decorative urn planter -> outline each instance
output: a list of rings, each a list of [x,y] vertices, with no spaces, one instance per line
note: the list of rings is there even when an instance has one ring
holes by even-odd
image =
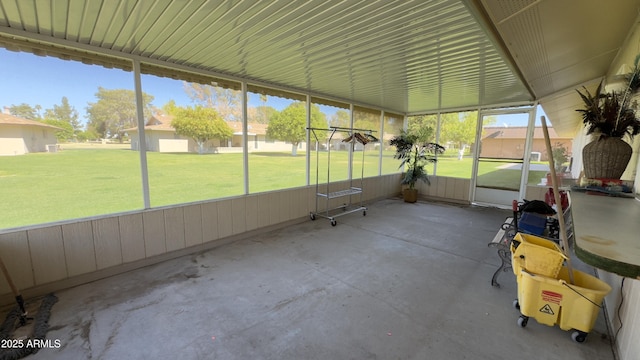
[[[620,179],[622,176],[629,162],[632,155],[632,148],[628,143],[621,139],[616,137],[604,137],[604,136],[587,144],[582,151],[584,171],[585,177],[591,179]]]

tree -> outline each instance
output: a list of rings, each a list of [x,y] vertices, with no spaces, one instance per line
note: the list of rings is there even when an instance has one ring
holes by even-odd
[[[263,107],[259,106],[257,107],[248,107],[247,111],[248,121],[250,123],[268,124],[270,119],[274,114],[278,112],[276,109],[270,106]]]
[[[256,108],[255,118],[254,116],[254,118],[255,122],[264,124],[268,124],[271,118],[274,114],[278,112],[276,109],[270,106],[260,106]]]
[[[162,111],[167,114],[170,115],[174,115],[179,108],[176,104],[175,100],[170,100],[162,106]]]
[[[280,112],[274,115],[271,119],[267,128],[267,137],[274,139],[292,143],[292,156],[297,156],[297,145],[306,139],[306,104],[302,102],[294,102]],[[328,128],[328,126],[325,114],[321,112],[317,105],[311,104],[311,126],[317,128]]]
[[[85,131],[81,131],[76,133],[76,137],[79,142],[82,142],[90,140],[96,140],[100,138],[99,134],[91,130],[87,130]]]
[[[437,115],[433,114],[429,115],[412,116],[408,118],[407,128],[407,132],[414,135],[413,136],[418,136],[417,141],[422,142],[435,142],[435,130],[437,127]],[[442,144],[444,142],[441,140]]]
[[[215,86],[207,85],[196,83],[183,82],[183,87],[187,96],[197,105],[209,108],[216,109],[217,111],[224,120],[235,121],[242,121],[241,105],[242,92],[236,90]]]
[[[340,127],[350,127],[350,115],[349,111],[341,109],[335,112],[331,117],[331,126]]]
[[[9,107],[9,111],[11,115],[25,119],[34,120],[39,120],[41,117],[39,113],[41,109],[41,105],[36,105],[33,107],[25,103],[18,105],[13,105],[13,104]]]
[[[354,115],[354,128],[373,130],[374,131],[379,132],[381,119],[381,114],[379,113],[366,112],[360,111],[356,111]]]
[[[444,144],[456,144],[457,148],[461,149],[466,145],[471,145],[475,143],[476,130],[477,124],[477,112],[467,112],[465,113],[442,113],[440,116],[440,130],[439,143]],[[408,131],[415,134],[416,133],[422,132],[423,136],[423,141],[435,141],[435,130],[437,127],[437,115],[433,114],[429,115],[413,116],[409,118],[408,125]],[[484,124],[489,125],[495,123],[495,117],[490,116],[484,118]]]
[[[57,130],[55,133],[57,140],[61,142],[67,142],[75,139],[75,132],[73,126],[68,122],[63,120],[51,119],[46,119],[41,122],[46,124],[54,126],[60,128],[60,130]]]
[[[274,108],[270,107],[269,108],[274,111],[271,111],[269,115],[267,112],[268,110],[267,106],[268,96],[265,94],[260,93],[260,100],[262,104],[260,107],[262,115],[263,115],[261,121],[258,122],[262,123],[266,123],[265,124],[269,122],[270,115],[271,115],[276,111]]]
[[[61,105],[53,105],[53,109],[46,109],[44,113],[44,118],[51,120],[58,120],[66,122],[70,124],[74,131],[80,131],[82,127],[81,123],[78,119],[79,115],[75,108],[69,104],[67,97],[62,96]]]
[[[199,154],[204,154],[204,145],[208,140],[216,138],[223,139],[231,137],[233,133],[232,130],[214,109],[197,106],[194,108],[189,107],[185,108],[176,108],[172,124],[175,129],[177,134],[192,138],[198,145],[198,150]]]
[[[466,145],[470,145],[476,142],[475,141],[477,124],[477,112],[467,112],[461,119],[458,113],[449,113],[441,115],[441,143],[453,143],[457,145],[457,148],[462,149]],[[496,122],[494,117],[485,117],[484,121],[486,125]]]
[[[137,113],[135,91],[124,89],[117,89],[111,90],[100,87],[95,95],[98,101],[94,103],[88,103],[87,112],[89,119],[87,129],[97,132],[103,138],[116,138],[122,143],[124,133],[124,129],[137,126]],[[151,112],[151,104],[153,96],[143,93],[143,104],[144,117],[147,118]]]

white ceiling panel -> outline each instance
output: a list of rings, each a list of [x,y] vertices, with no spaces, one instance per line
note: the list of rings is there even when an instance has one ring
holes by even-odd
[[[459,0],[412,1],[364,0],[294,1],[255,1],[251,0],[219,1],[104,0],[42,1],[2,0],[0,4],[0,32],[7,36],[18,35],[33,41],[71,47],[77,44],[84,50],[108,51],[126,57],[141,57],[222,75],[285,87],[403,113],[433,111],[437,107],[471,107],[503,101],[505,89],[483,86],[483,82],[504,84],[512,101],[528,101],[533,99],[524,84],[501,56],[481,25],[468,9],[467,3]]]
[[[597,82],[605,76],[637,22],[640,5],[639,0],[618,0],[612,1],[590,0],[518,0],[510,1],[488,0],[478,0],[484,8],[517,67],[522,73],[525,80],[537,99],[545,99],[541,103],[554,127],[561,130],[562,136],[572,136],[580,124],[579,114],[574,110],[581,107],[580,99],[573,90],[588,82]]]
[[[530,102],[542,98],[549,99],[556,93],[604,75],[634,23],[640,0],[603,1],[599,0],[321,0],[283,0],[265,1],[243,0],[76,0],[62,1],[0,0],[0,41],[4,46],[69,58],[121,67],[127,65],[115,59],[140,59],[158,65],[184,67],[213,75],[280,87],[402,113],[417,113],[453,109]],[[65,48],[72,49],[71,55],[61,55]]]

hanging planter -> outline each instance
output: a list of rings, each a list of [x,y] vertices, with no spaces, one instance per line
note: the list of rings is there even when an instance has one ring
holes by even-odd
[[[625,76],[627,82],[623,92],[612,91],[607,93],[602,92],[603,82],[600,83],[593,95],[587,89],[583,87],[584,92],[577,91],[584,103],[584,108],[575,110],[582,114],[583,123],[587,129],[587,134],[593,135],[594,140],[583,148],[583,161],[585,177],[591,179],[620,179],[626,168],[631,157],[632,149],[630,145],[622,139],[626,137],[631,139],[640,132],[640,119],[636,116],[635,105],[632,100],[633,96],[640,88],[640,54],[636,59],[633,71]]]

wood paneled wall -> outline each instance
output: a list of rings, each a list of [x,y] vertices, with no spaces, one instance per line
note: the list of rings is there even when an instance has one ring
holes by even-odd
[[[0,253],[17,287],[27,296],[33,296],[109,276],[164,260],[213,247],[250,233],[307,220],[310,212],[316,209],[316,186],[303,187],[140,211],[30,227],[0,233]],[[470,179],[463,179],[431,176],[431,185],[421,183],[417,186],[422,197],[470,204]],[[362,183],[364,202],[400,195],[400,173],[378,177],[365,178]],[[11,303],[14,299],[6,282],[0,278],[0,303]],[[529,199],[544,197],[544,189],[528,189]],[[349,187],[349,181],[331,183],[331,191]],[[346,199],[340,198],[328,202],[329,209],[342,205]],[[327,202],[319,197],[318,210],[326,210]],[[353,186],[361,186],[360,181],[355,181]]]
[[[26,297],[41,295],[48,292],[109,276],[132,269],[222,244],[224,239],[231,239],[258,231],[309,219],[309,213],[315,210],[316,186],[296,188],[147,210],[22,228],[15,230],[0,232],[0,254],[15,284]],[[400,191],[400,174],[363,179],[363,202],[399,195]],[[14,302],[9,286],[4,279],[0,279],[0,303],[5,304]],[[332,188],[348,187],[348,182],[332,183]],[[334,207],[343,203],[345,199],[335,199]],[[324,211],[324,203],[319,201],[320,209]]]

